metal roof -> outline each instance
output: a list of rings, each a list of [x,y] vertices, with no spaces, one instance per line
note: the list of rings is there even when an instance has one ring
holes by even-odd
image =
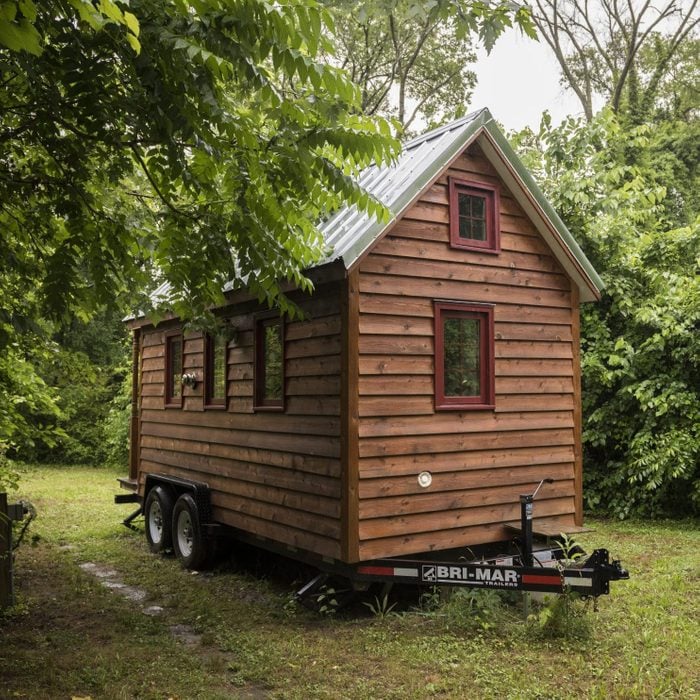
[[[349,270],[363,255],[449,166],[471,142],[478,142],[487,157],[552,249],[553,254],[578,286],[582,302],[598,299],[603,283],[575,240],[511,147],[488,110],[483,108],[449,124],[427,133],[405,144],[402,153],[394,164],[380,167],[372,166],[363,171],[358,181],[361,186],[385,205],[390,213],[390,221],[382,222],[352,206],[342,208],[319,227],[332,250],[324,262],[340,259]]]

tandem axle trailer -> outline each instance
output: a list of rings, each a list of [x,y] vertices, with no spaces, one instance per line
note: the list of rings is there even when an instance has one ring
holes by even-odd
[[[144,514],[146,537],[152,552],[157,553],[172,549],[184,567],[194,569],[205,566],[219,538],[230,537],[315,567],[320,573],[298,591],[297,596],[302,602],[312,600],[330,579],[340,579],[349,584],[348,591],[366,590],[371,584],[463,587],[558,594],[573,590],[584,598],[609,594],[611,581],[626,580],[630,576],[618,560],[612,560],[607,549],[596,549],[588,556],[577,545],[570,547],[533,529],[533,502],[541,487],[552,480],[543,479],[532,493],[520,496],[521,521],[518,527],[512,526],[512,540],[482,546],[367,561],[351,564],[323,557],[213,522],[210,517],[209,490],[206,484],[169,476],[148,474],[144,501],[135,493],[115,496],[115,503],[139,502],[139,508],[123,522],[131,528],[136,517]]]

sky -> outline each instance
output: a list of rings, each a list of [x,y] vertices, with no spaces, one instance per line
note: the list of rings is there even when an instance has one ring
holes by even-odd
[[[477,74],[478,82],[470,104],[470,109],[489,108],[494,118],[511,131],[527,126],[537,129],[543,110],[548,109],[556,125],[569,114],[582,115],[580,104],[572,91],[566,90],[559,83],[559,65],[544,40],[538,42],[521,35],[520,30],[510,29],[498,39],[490,55],[481,47],[478,51],[478,61],[473,69]]]

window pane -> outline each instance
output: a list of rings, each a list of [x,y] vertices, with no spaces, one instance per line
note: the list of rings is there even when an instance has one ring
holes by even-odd
[[[270,325],[265,325],[263,338],[264,346],[263,352],[264,364],[264,379],[263,398],[266,400],[282,400],[283,396],[282,381],[282,366],[283,358],[282,349],[281,326],[278,322]]]
[[[482,241],[486,240],[486,231],[485,222],[480,220],[473,220],[471,227],[471,239],[476,240]]]
[[[459,237],[466,240],[487,241],[486,218],[486,198],[464,193],[458,193],[459,225]]]
[[[217,336],[213,340],[212,385],[212,398],[225,398],[227,385],[226,378],[226,365],[227,343],[225,337]]]
[[[444,354],[444,396],[479,396],[481,392],[480,381],[480,323],[478,319],[470,318],[444,318],[443,330]]]
[[[468,217],[472,216],[471,204],[471,200],[473,199],[470,195],[459,193],[458,196],[458,201],[459,215]]]
[[[169,355],[170,365],[168,369],[169,373],[169,394],[171,398],[179,398],[181,395],[182,355],[182,342],[180,338],[173,338],[168,341],[170,345],[169,350]]]

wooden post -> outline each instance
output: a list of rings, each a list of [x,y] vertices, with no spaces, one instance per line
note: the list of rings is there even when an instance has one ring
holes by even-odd
[[[12,524],[8,511],[7,493],[0,493],[0,610],[9,607],[13,604],[12,571],[12,548],[11,544]]]

